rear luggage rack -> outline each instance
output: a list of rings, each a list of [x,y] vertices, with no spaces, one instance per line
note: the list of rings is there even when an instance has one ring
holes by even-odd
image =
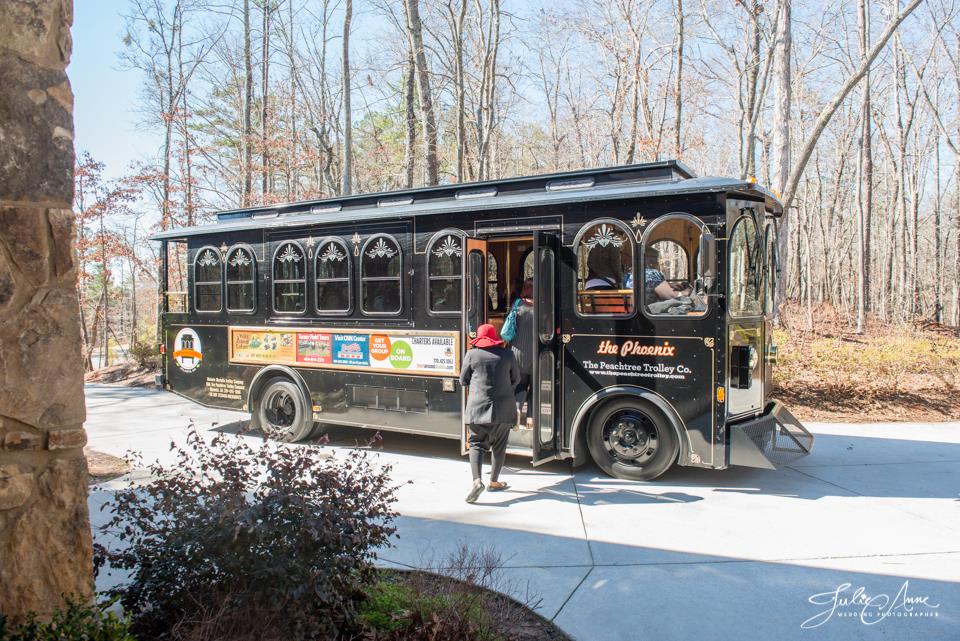
[[[807,456],[811,451],[815,437],[779,402],[772,402],[763,416],[730,427],[729,452],[729,464],[733,465],[769,469],[776,469]]]

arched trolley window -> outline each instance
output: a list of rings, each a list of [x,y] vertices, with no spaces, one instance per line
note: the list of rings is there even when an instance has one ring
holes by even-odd
[[[222,306],[223,266],[220,251],[213,246],[200,248],[195,257],[194,268],[194,295],[196,312],[221,312]]]
[[[590,222],[579,231],[574,243],[577,259],[576,298],[577,312],[582,315],[627,316],[634,313],[634,287],[633,283],[634,243],[631,232],[621,222],[612,219]]]
[[[347,246],[342,240],[335,238],[329,238],[323,240],[320,244],[315,257],[314,269],[316,289],[316,304],[317,312],[323,314],[348,314],[352,308],[352,260]]]
[[[428,248],[428,290],[429,310],[434,313],[445,314],[459,314],[461,309],[462,293],[462,276],[463,242],[462,236],[457,231],[442,231],[435,235]]]
[[[300,244],[295,241],[287,241],[280,244],[274,253],[272,268],[273,300],[274,311],[278,313],[303,313],[306,308],[306,265],[305,254]]]
[[[644,235],[642,248],[643,274],[642,286],[644,310],[650,316],[699,317],[707,313],[707,298],[702,295],[701,277],[704,269],[699,263],[699,246],[704,224],[696,218],[686,213],[674,213],[660,217],[649,226]]]
[[[391,235],[379,234],[368,239],[361,252],[361,311],[369,315],[399,314],[402,308],[402,254],[397,242]]]
[[[255,255],[250,247],[243,245],[235,245],[226,254],[226,305],[228,313],[250,313],[256,311],[256,278],[257,268]]]

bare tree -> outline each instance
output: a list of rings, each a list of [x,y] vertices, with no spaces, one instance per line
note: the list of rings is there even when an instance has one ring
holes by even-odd
[[[251,44],[250,17],[250,0],[244,0],[243,7],[243,18],[244,66],[245,88],[243,110],[243,146],[244,152],[243,175],[243,206],[250,206],[252,198],[252,176],[253,172],[252,151],[252,108],[254,95]]]
[[[858,84],[876,58],[900,25],[917,7],[924,0],[912,0],[902,10],[891,18],[883,32],[854,73],[849,76],[821,111],[803,145],[798,158],[793,165],[783,193],[784,206],[787,210],[792,205],[802,174],[819,139],[828,123],[854,87]]]
[[[424,159],[426,175],[425,179],[427,184],[437,184],[439,180],[439,168],[437,152],[437,129],[431,90],[429,73],[423,39],[423,28],[420,16],[419,5],[419,0],[405,0],[407,35],[414,58],[416,75],[418,82],[419,98],[424,140]]]
[[[129,11],[126,15],[126,31],[121,59],[128,67],[141,70],[145,75],[145,97],[144,104],[152,125],[159,125],[163,130],[161,199],[161,229],[174,225],[172,202],[174,164],[174,133],[179,123],[186,142],[187,86],[195,71],[218,38],[216,32],[185,42],[184,35],[191,15],[200,9],[192,0],[131,0]],[[188,217],[192,219],[192,194],[188,194],[187,203],[191,212]],[[187,150],[188,168],[189,164],[189,150]]]
[[[344,124],[343,139],[343,162],[341,194],[348,195],[352,194],[352,127],[351,84],[351,74],[349,53],[350,39],[350,32],[352,17],[352,0],[346,0],[343,28],[342,67],[342,95]]]
[[[272,0],[263,0],[262,9],[262,18],[263,22],[261,40],[262,44],[261,61],[261,151],[262,157],[261,180],[261,188],[264,201],[272,191],[272,187],[270,183],[270,156],[269,131],[270,123],[269,100],[270,91],[269,84],[271,20],[272,9]]]
[[[682,122],[683,86],[684,40],[685,34],[683,0],[676,0],[676,22],[677,26],[676,65],[674,92],[674,146],[673,153],[676,158],[681,157],[682,147]]]
[[[869,308],[870,291],[869,287],[870,259],[870,214],[872,210],[872,184],[873,178],[871,128],[871,99],[870,74],[869,66],[864,75],[862,106],[862,127],[860,142],[857,220],[857,279],[857,309],[856,332],[863,333],[866,313]],[[867,56],[870,40],[870,28],[869,5],[867,0],[858,0],[858,30],[861,59]]]

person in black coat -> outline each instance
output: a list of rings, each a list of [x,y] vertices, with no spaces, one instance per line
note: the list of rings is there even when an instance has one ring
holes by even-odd
[[[515,396],[518,419],[526,405],[527,425],[532,426],[532,418],[533,414],[531,381],[533,356],[535,351],[533,289],[533,279],[526,279],[523,285],[516,315],[516,334],[511,343],[511,348],[517,361],[520,374],[519,384],[515,388]]]
[[[520,377],[517,362],[512,351],[506,348],[495,327],[486,323],[478,328],[476,338],[471,341],[473,348],[465,355],[461,368],[460,383],[469,390],[463,418],[469,430],[469,456],[473,485],[466,499],[467,503],[474,503],[485,488],[481,480],[482,461],[486,452],[491,451],[490,491],[504,490],[508,486],[497,479],[505,460],[507,443],[511,427],[516,423],[516,409],[514,391]]]

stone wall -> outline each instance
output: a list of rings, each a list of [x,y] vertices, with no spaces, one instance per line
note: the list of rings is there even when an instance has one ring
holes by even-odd
[[[15,618],[28,611],[47,612],[59,606],[62,594],[89,593],[92,587],[91,540],[86,502],[87,492],[86,464],[83,455],[85,415],[73,237],[73,96],[65,71],[71,52],[72,0],[0,0],[0,611]]]

